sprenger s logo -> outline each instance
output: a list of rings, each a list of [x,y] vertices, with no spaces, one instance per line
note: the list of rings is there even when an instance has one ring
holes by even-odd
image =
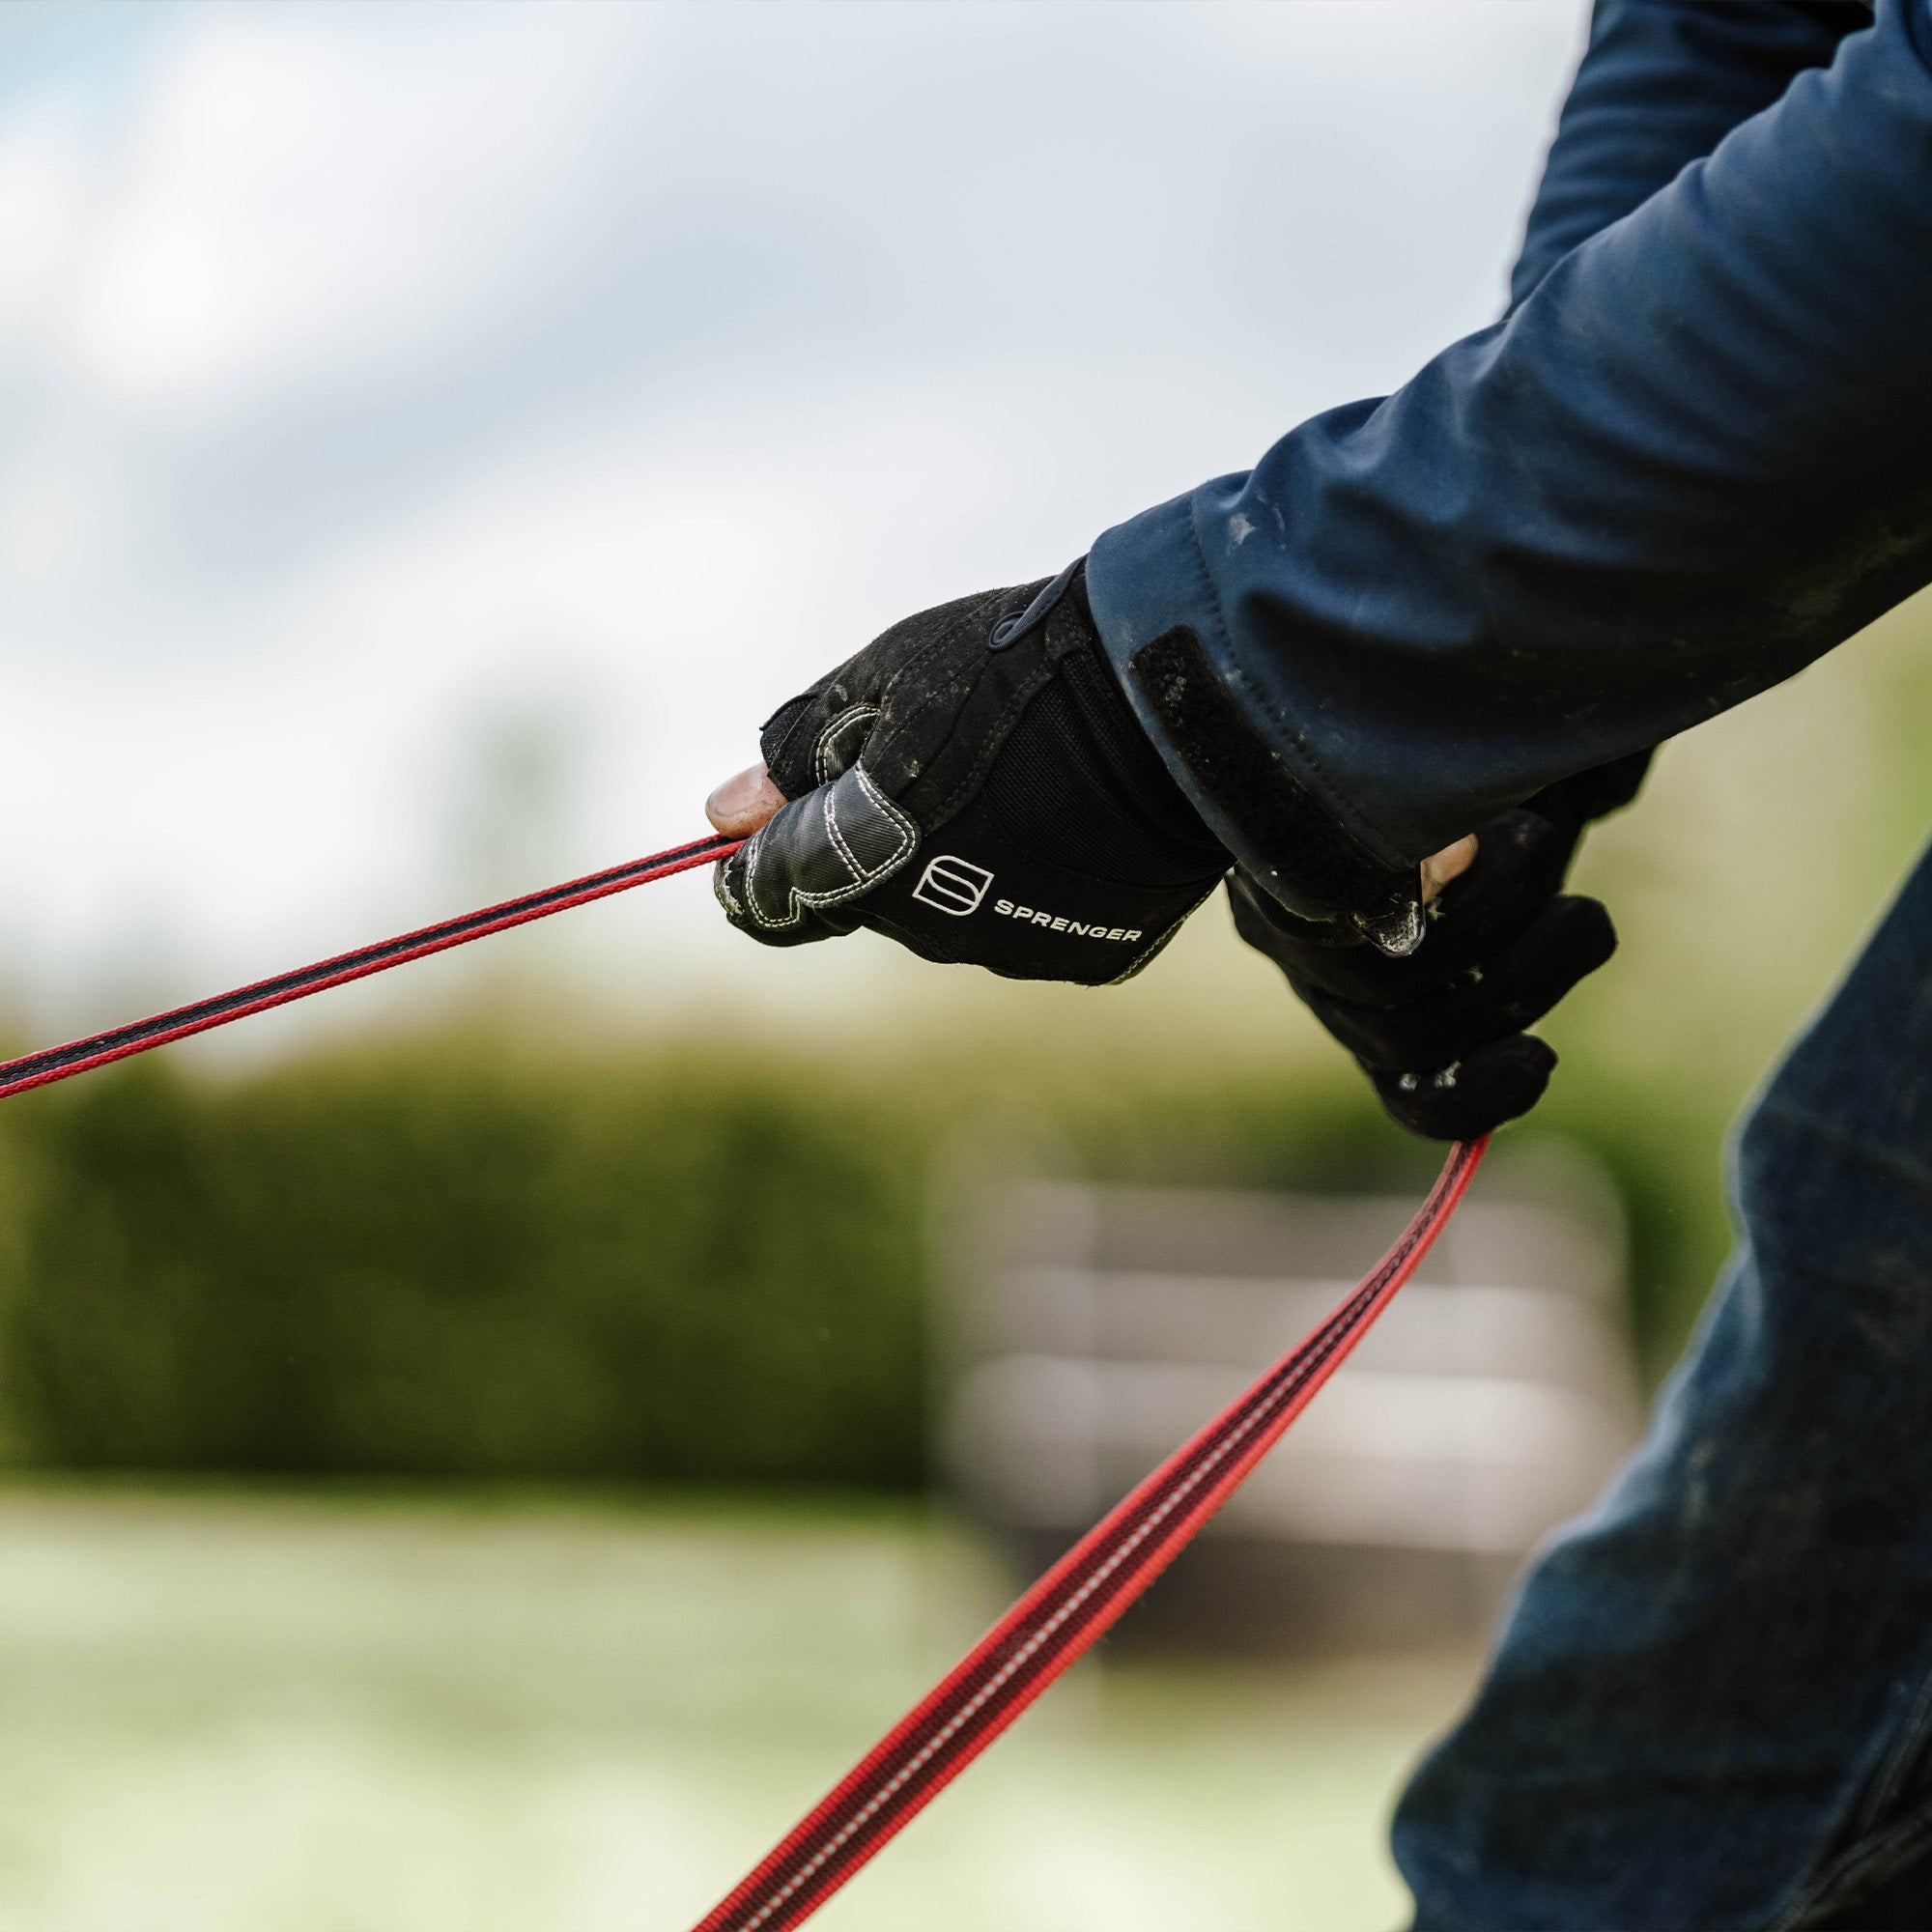
[[[995,875],[990,870],[949,854],[931,859],[913,891],[913,897],[952,916],[964,917],[980,909]],[[1117,942],[1136,942],[1144,936],[1142,930],[1105,926],[1047,913],[1002,897],[993,902],[995,914],[1058,932]]]
[[[979,909],[995,875],[990,870],[948,854],[935,857],[927,866],[913,892],[913,897],[952,916],[964,917]]]

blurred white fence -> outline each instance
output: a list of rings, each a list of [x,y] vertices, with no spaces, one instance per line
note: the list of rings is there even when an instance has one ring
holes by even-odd
[[[1471,1199],[1368,1338],[1215,1521],[1212,1547],[1163,1587],[1166,1614],[1151,1621],[1201,1635],[1222,1624],[1273,1638],[1333,1627],[1418,1632],[1486,1617],[1525,1552],[1548,1529],[1586,1505],[1636,1437],[1641,1410],[1622,1326],[1622,1239],[1599,1200],[1546,1187],[1544,1199]],[[1065,1544],[1330,1309],[1406,1223],[1414,1202],[1017,1182],[978,1192],[949,1235],[941,1457],[957,1496],[1037,1563]]]

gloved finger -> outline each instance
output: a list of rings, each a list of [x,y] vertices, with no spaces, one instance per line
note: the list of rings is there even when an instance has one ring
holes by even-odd
[[[1562,895],[1550,900],[1529,927],[1497,957],[1429,997],[1396,1008],[1369,1007],[1309,990],[1301,995],[1325,1027],[1367,1066],[1396,1072],[1444,1067],[1492,1041],[1520,1031],[1547,1013],[1582,979],[1607,961],[1617,946],[1613,924],[1600,900]]]
[[[1559,889],[1577,837],[1535,813],[1518,809],[1480,828],[1474,864],[1447,886],[1432,908],[1425,942],[1407,957],[1393,958],[1362,945],[1336,945],[1333,930],[1294,920],[1242,874],[1231,878],[1228,893],[1241,938],[1276,960],[1304,999],[1321,992],[1360,1005],[1389,1008],[1422,999],[1495,958],[1525,930]]]
[[[879,790],[863,770],[857,767],[785,806],[753,838],[714,869],[714,889],[730,923],[762,943],[779,946],[803,944],[850,930],[857,919],[843,910],[908,864],[919,845],[914,821]]]
[[[927,611],[895,625],[825,677],[779,708],[761,728],[760,750],[772,780],[792,800],[839,777],[853,765],[879,720],[893,704],[916,711],[958,691],[952,658],[939,645],[955,642],[961,632],[990,636],[1002,619],[1021,612],[1053,579],[984,593]]]
[[[1546,1041],[1519,1033],[1480,1048],[1457,1064],[1431,1075],[1372,1070],[1369,1076],[1386,1111],[1398,1124],[1421,1136],[1443,1141],[1475,1139],[1528,1112],[1545,1093],[1558,1057]]]

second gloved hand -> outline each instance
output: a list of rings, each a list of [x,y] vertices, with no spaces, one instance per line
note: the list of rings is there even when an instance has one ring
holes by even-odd
[[[1360,1063],[1390,1115],[1402,1125],[1432,1139],[1471,1139],[1527,1112],[1543,1094],[1557,1060],[1552,1048],[1524,1031],[1615,952],[1616,938],[1608,914],[1599,901],[1560,891],[1584,826],[1630,802],[1641,782],[1651,755],[1646,752],[1560,782],[1479,829],[1475,862],[1431,904],[1427,941],[1406,957],[1388,957],[1331,927],[1295,919],[1239,872],[1230,879],[1229,895],[1241,936],[1280,965],[1297,995]]]
[[[1008,977],[1105,984],[1140,970],[1211,891],[1232,861],[1181,791],[1131,711],[1099,649],[1077,564],[1053,581],[964,599],[906,619],[777,712],[763,727],[761,749],[771,780],[788,802],[717,873],[717,894],[732,924],[762,943],[788,947],[871,926],[930,960],[977,963]]]

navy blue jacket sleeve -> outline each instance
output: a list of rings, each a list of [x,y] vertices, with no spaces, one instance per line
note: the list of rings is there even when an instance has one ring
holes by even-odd
[[[1774,103],[1802,70],[1829,65],[1843,36],[1872,22],[1868,0],[1596,0],[1585,53],[1567,98],[1511,280],[1511,306],[1520,302],[1560,257],[1667,185],[1686,164],[1709,154],[1732,128]]]
[[[1449,347],[1398,392],[1318,415],[1274,445],[1253,471],[1218,478],[1101,536],[1089,559],[1089,596],[1116,665],[1169,629],[1190,626],[1272,752],[1385,864],[1411,862],[1554,780],[1668,737],[1789,675],[1932,579],[1932,36],[1926,0],[1882,0],[1874,26],[1844,38],[1830,68],[1810,70],[1632,211],[1560,256],[1506,320]],[[1175,760],[1178,776],[1237,852],[1242,842]]]

